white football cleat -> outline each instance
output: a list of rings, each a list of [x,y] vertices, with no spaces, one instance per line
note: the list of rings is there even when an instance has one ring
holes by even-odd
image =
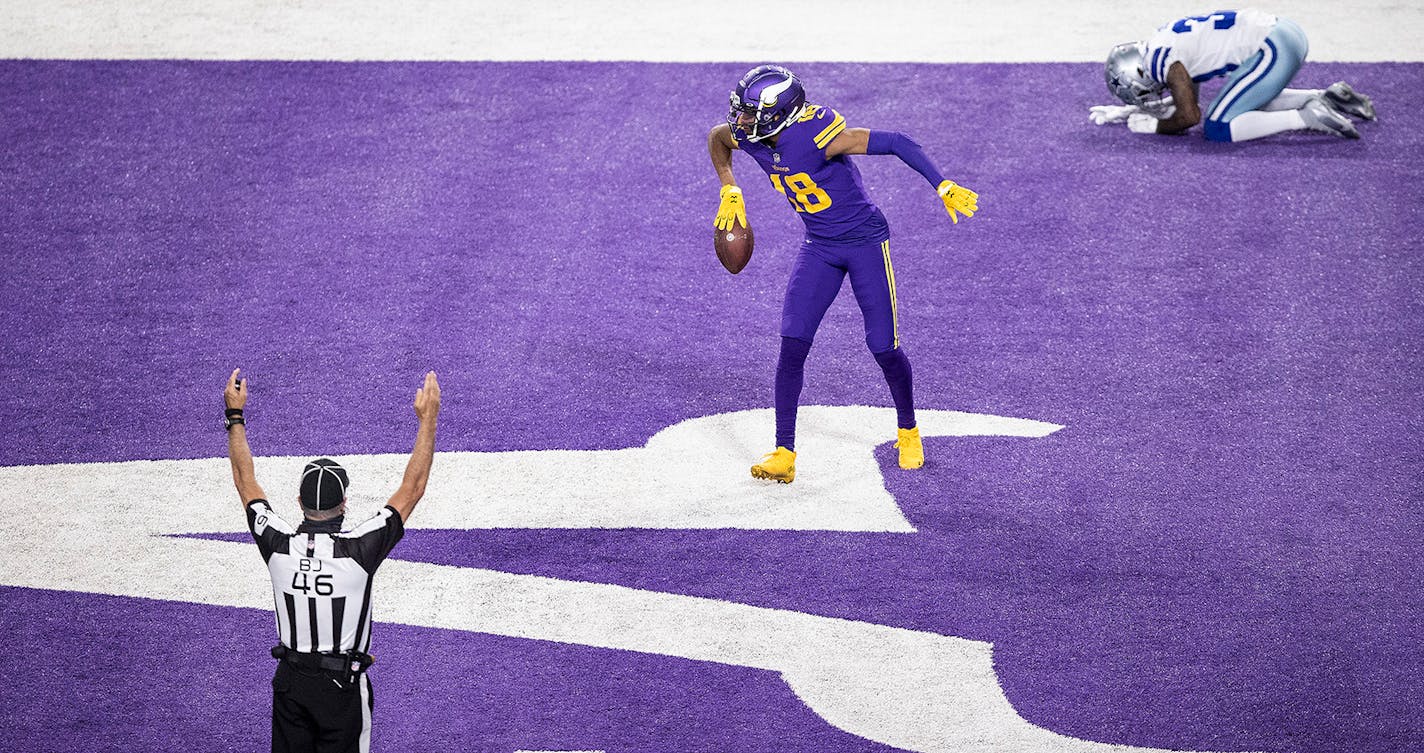
[[[1299,110],[1306,125],[1310,129],[1333,134],[1342,138],[1353,139],[1360,139],[1360,134],[1351,121],[1343,114],[1333,109],[1321,96],[1312,99]]]
[[[1376,120],[1376,115],[1371,98],[1357,92],[1345,82],[1341,81],[1333,84],[1325,90],[1324,97],[1328,104],[1334,109],[1347,115],[1370,121]]]

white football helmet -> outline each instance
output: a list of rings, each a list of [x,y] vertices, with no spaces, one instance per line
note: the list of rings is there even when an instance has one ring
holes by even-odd
[[[1166,85],[1149,77],[1146,71],[1146,46],[1143,41],[1117,45],[1110,51],[1105,68],[1105,79],[1110,92],[1124,102],[1158,118],[1168,117],[1174,109],[1170,93]]]

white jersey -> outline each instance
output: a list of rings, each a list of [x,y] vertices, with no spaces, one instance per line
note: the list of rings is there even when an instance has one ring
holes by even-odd
[[[340,653],[352,650],[369,650],[371,625],[371,581],[375,571],[405,532],[400,514],[389,506],[351,531],[339,531],[339,520],[322,523],[306,522],[295,530],[264,499],[254,499],[247,507],[248,526],[269,569],[274,594],[279,641],[288,648],[300,652]]]
[[[1146,51],[1149,77],[1166,84],[1168,71],[1174,62],[1181,62],[1194,82],[1199,82],[1232,72],[1261,48],[1267,36],[1277,23],[1277,17],[1254,9],[1244,9],[1237,11],[1218,11],[1209,15],[1179,19],[1160,28],[1146,42]]]

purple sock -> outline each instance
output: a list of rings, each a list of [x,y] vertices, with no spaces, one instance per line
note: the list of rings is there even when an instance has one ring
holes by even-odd
[[[812,344],[805,340],[787,337],[782,337],[779,357],[776,371],[775,382],[776,446],[794,450],[796,417],[800,394],[804,379],[804,364]]]
[[[897,412],[897,421],[899,428],[908,429],[916,426],[913,403],[912,374],[910,362],[900,347],[873,355],[883,372],[890,389]]]

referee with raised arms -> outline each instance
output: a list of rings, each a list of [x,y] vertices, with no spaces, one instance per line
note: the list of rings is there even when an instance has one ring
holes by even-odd
[[[256,480],[242,412],[248,399],[247,381],[234,369],[224,392],[230,461],[234,482],[247,516],[249,528],[268,567],[273,587],[280,642],[271,652],[279,660],[273,682],[272,751],[368,752],[373,700],[366,670],[370,665],[371,585],[375,571],[404,533],[404,523],[424,494],[433,459],[440,391],[435,372],[429,372],[415,396],[414,409],[419,421],[414,448],[400,486],[378,514],[348,530],[343,530],[348,475],[334,460],[323,458],[307,463],[300,482],[299,501],[304,519],[296,529],[275,512]]]

